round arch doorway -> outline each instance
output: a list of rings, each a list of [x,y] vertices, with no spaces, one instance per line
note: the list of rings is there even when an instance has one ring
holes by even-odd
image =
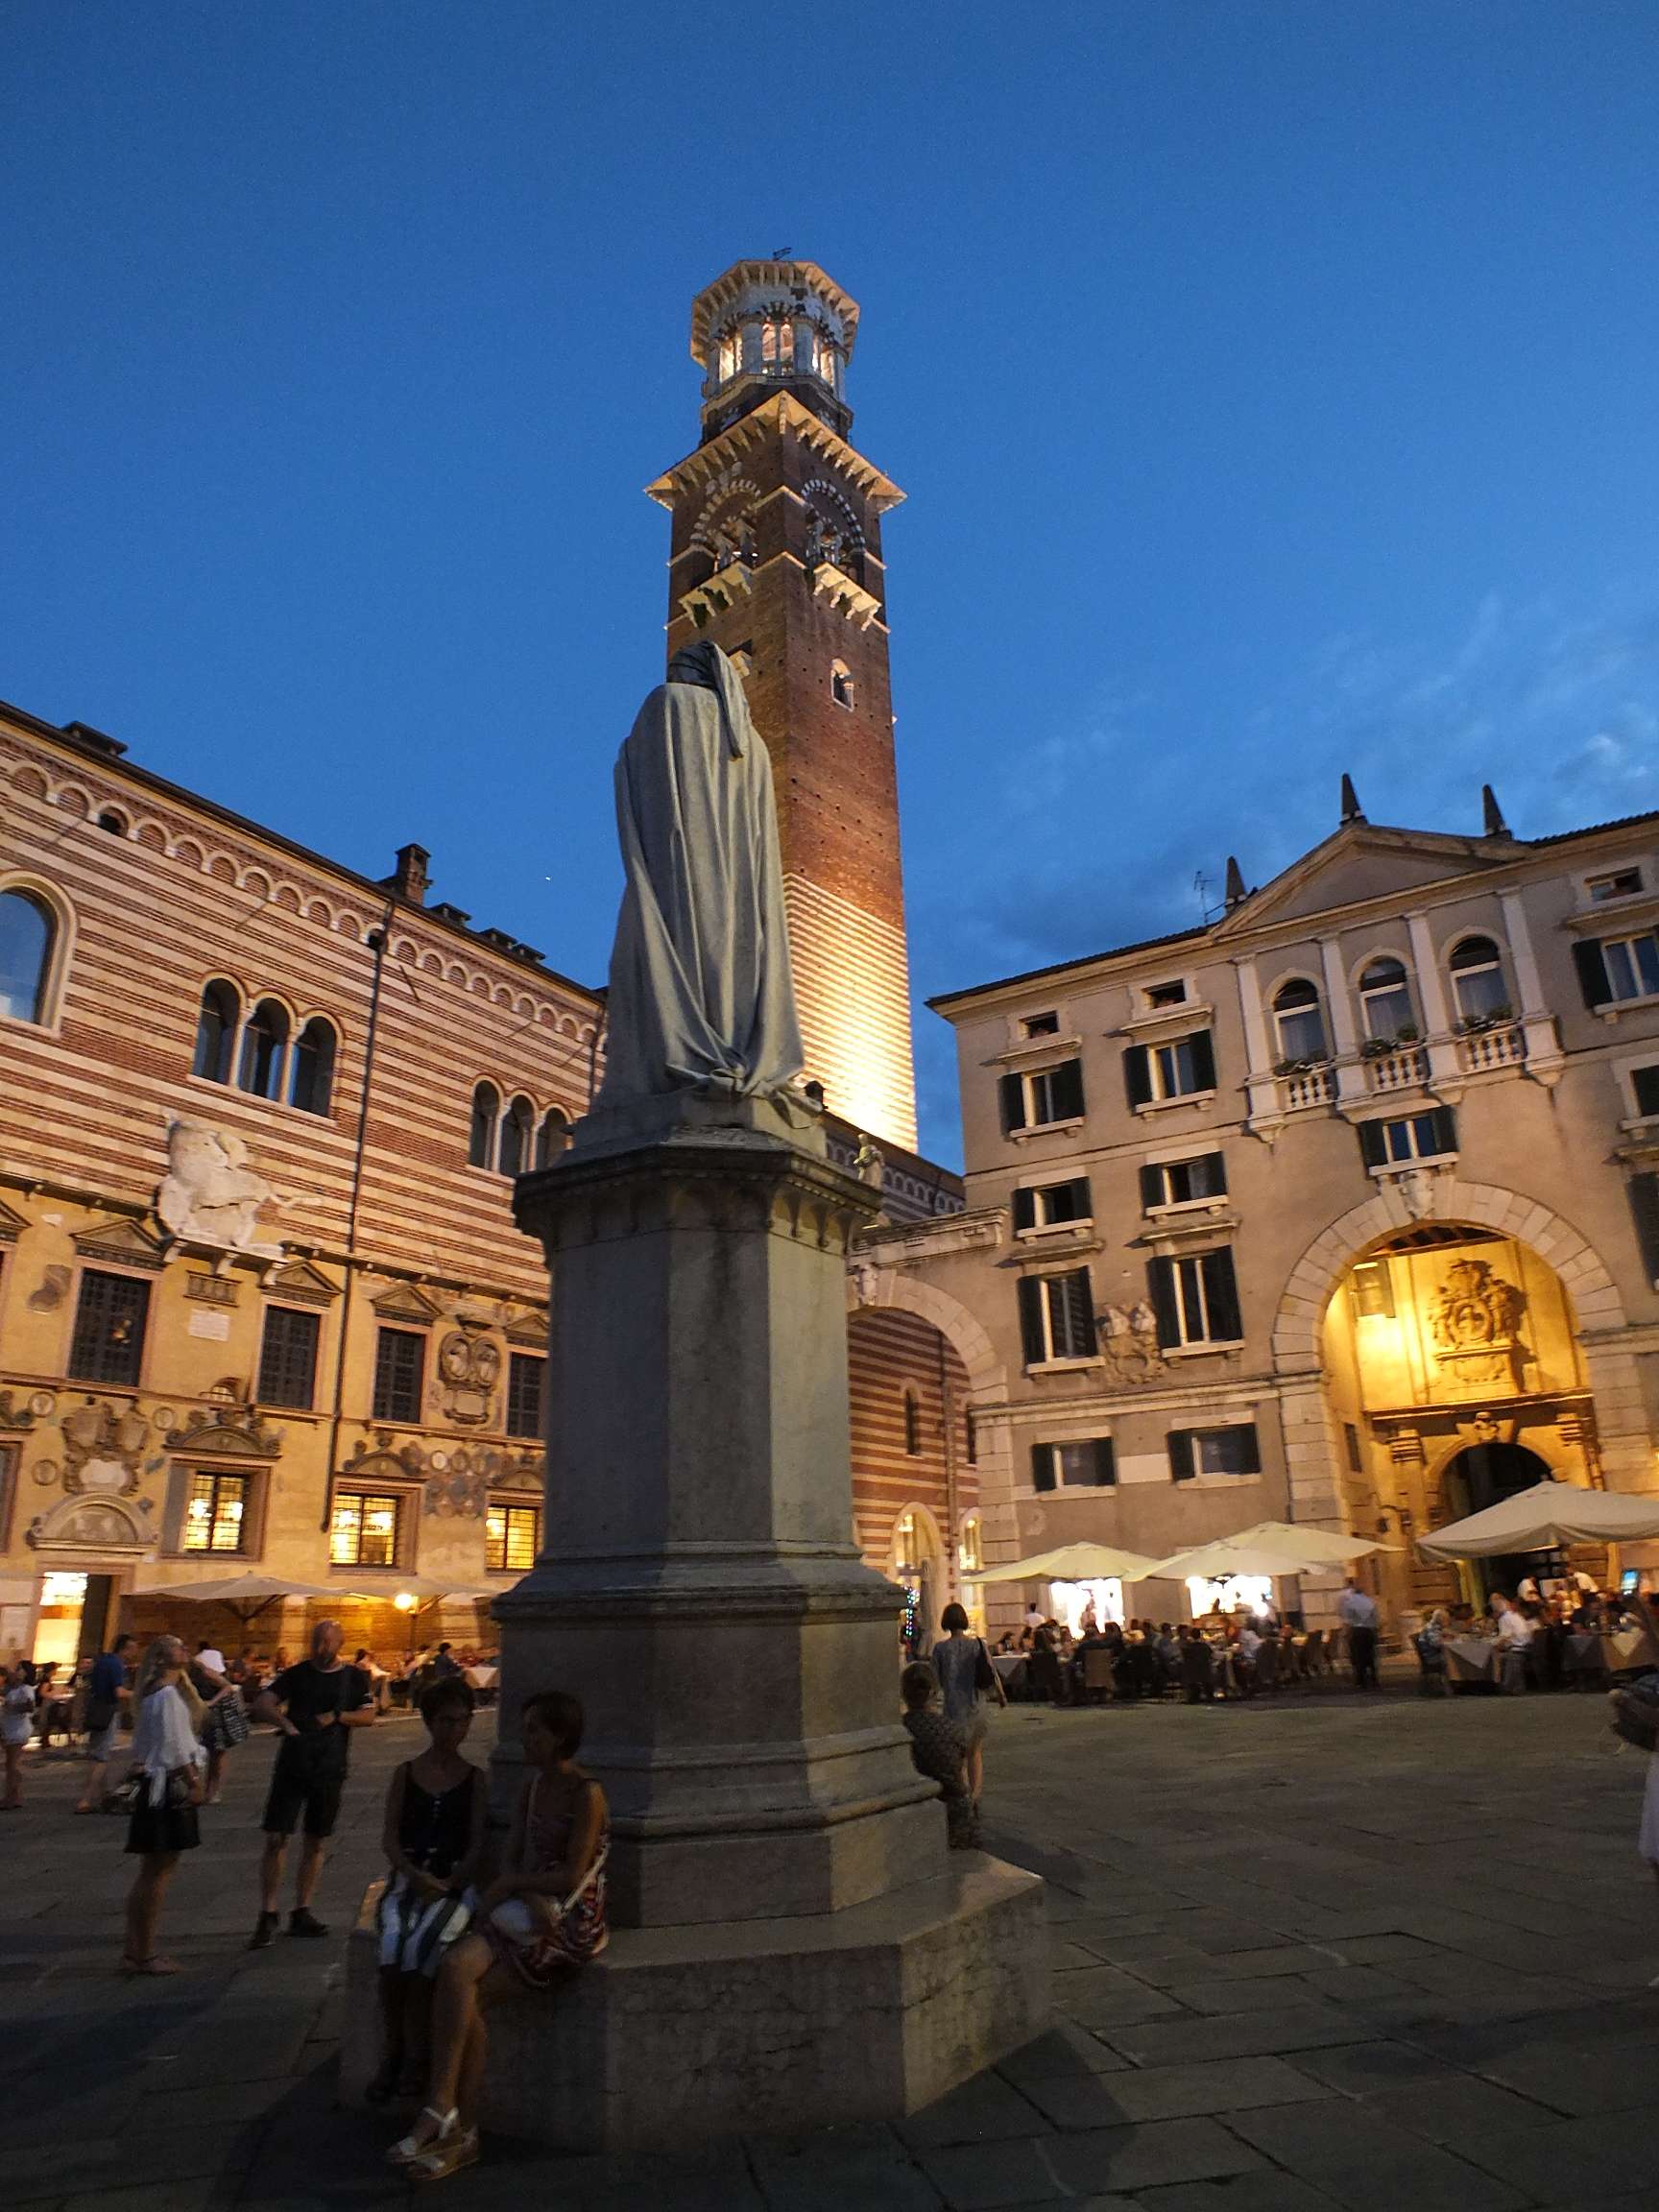
[[[946,1560],[938,1527],[927,1508],[916,1504],[902,1511],[895,1522],[889,1574],[905,1592],[906,1603],[902,1632],[904,1644],[913,1656],[925,1656],[940,1632],[939,1619],[948,1592]]]
[[[1440,1471],[1448,1521],[1466,1518],[1553,1477],[1555,1471],[1537,1453],[1515,1443],[1497,1440],[1475,1443],[1455,1453]],[[1465,1561],[1465,1571],[1487,1597],[1497,1590],[1512,1596],[1523,1577],[1544,1574],[1547,1555],[1534,1552],[1503,1555]]]

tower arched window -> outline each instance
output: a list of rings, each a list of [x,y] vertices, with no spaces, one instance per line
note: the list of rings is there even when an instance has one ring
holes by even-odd
[[[844,662],[837,660],[831,663],[830,676],[831,696],[835,704],[850,709],[855,706],[855,686],[854,679]]]
[[[1272,1003],[1281,1059],[1287,1061],[1321,1060],[1327,1056],[1325,1028],[1318,989],[1310,979],[1294,978],[1285,983],[1275,994]]]
[[[472,1095],[469,1143],[469,1162],[474,1166],[488,1168],[493,1166],[496,1130],[500,1110],[500,1097],[493,1086],[487,1082],[479,1082]]]
[[[1509,998],[1499,948],[1494,941],[1481,935],[1463,938],[1451,951],[1448,966],[1458,1013],[1465,1022],[1487,1022],[1509,1013]]]
[[[498,1163],[499,1172],[514,1177],[522,1172],[529,1164],[534,1128],[534,1109],[530,1100],[520,1095],[512,1100],[502,1123]]]
[[[39,1023],[45,1019],[48,991],[56,935],[56,921],[45,902],[25,891],[16,888],[0,893],[0,1013],[23,1022]]]
[[[204,986],[200,1005],[192,1072],[198,1077],[219,1083],[230,1082],[234,1038],[241,1006],[235,987],[222,979],[213,979]]]
[[[556,1107],[543,1116],[537,1133],[535,1152],[536,1168],[549,1168],[569,1144],[569,1126],[566,1117]]]
[[[320,1116],[329,1112],[337,1045],[336,1031],[328,1021],[315,1017],[304,1023],[296,1040],[291,1060],[288,1092],[289,1103],[298,1109]]]
[[[1391,956],[1383,956],[1369,963],[1358,979],[1358,993],[1366,1036],[1370,1040],[1392,1043],[1416,1026],[1416,1018],[1407,970],[1402,962]]]
[[[903,1418],[904,1449],[907,1455],[919,1456],[922,1449],[921,1413],[918,1396],[913,1386],[906,1386],[903,1395]]]
[[[283,1065],[289,1031],[288,1018],[279,1004],[270,999],[258,1002],[244,1026],[237,1073],[237,1086],[249,1094],[270,1099],[280,1099]]]

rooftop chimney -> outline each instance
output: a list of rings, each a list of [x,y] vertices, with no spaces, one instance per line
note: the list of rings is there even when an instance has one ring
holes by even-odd
[[[427,850],[415,843],[409,843],[397,851],[395,872],[382,881],[383,886],[410,903],[421,905],[424,903],[429,882],[428,863],[431,856]]]

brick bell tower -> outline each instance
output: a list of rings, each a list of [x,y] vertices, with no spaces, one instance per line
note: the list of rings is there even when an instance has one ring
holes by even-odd
[[[788,259],[740,260],[695,299],[689,349],[705,374],[700,446],[647,489],[672,517],[667,652],[707,635],[739,662],[754,718],[774,763],[795,982],[810,1079],[821,1082],[831,1113],[913,1151],[917,1136],[880,518],[903,494],[847,442],[853,417],[843,395],[859,308],[816,264]]]

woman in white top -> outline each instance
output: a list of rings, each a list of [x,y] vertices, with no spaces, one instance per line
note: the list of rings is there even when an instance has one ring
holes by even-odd
[[[0,1747],[4,1753],[5,1771],[4,1793],[0,1798],[0,1810],[16,1810],[21,1808],[21,1756],[33,1734],[36,1699],[32,1666],[22,1661],[0,1671]]]
[[[136,1717],[132,1747],[132,1780],[139,1785],[125,1849],[141,1860],[126,1908],[126,1945],[120,1968],[128,1974],[163,1975],[179,1972],[176,1962],[156,1955],[156,1938],[162,1901],[180,1854],[200,1843],[198,1808],[203,1794],[202,1770],[207,1757],[197,1737],[204,1709],[187,1678],[185,1648],[178,1637],[163,1636],[151,1645],[140,1665],[132,1704]]]

